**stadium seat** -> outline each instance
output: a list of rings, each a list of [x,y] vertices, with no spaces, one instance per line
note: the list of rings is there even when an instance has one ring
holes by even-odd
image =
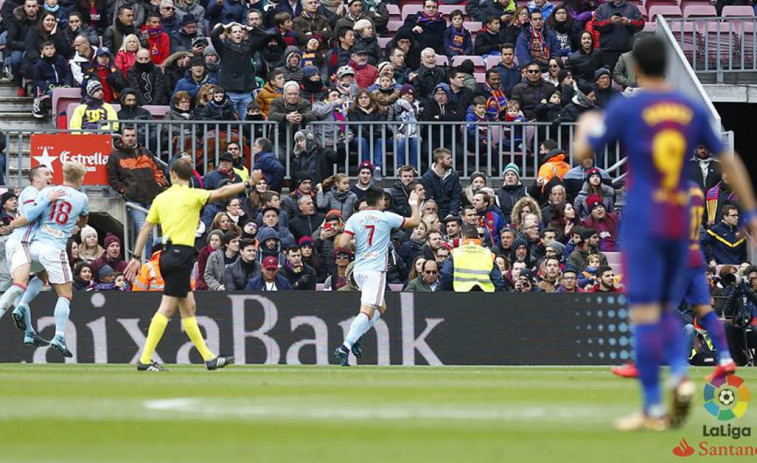
[[[449,65],[449,60],[447,56],[439,54],[437,54],[436,57],[436,64],[439,66],[445,66]]]
[[[393,37],[378,37],[377,39],[379,47],[384,51],[386,47]]]
[[[164,120],[165,116],[170,110],[170,106],[166,105],[144,105],[143,108],[148,111],[152,115],[155,120]]]
[[[387,27],[390,33],[394,33],[398,31],[403,25],[403,21],[399,20],[391,20],[387,22]]]
[[[477,83],[481,83],[481,84],[485,83],[485,73],[481,72],[480,72],[473,73]]]
[[[647,20],[647,11],[645,6],[643,5],[637,5],[638,8],[642,17],[646,20]]]
[[[704,17],[716,17],[717,13],[715,7],[709,4],[686,4],[683,9],[683,17],[688,18],[693,16]]]
[[[414,15],[422,11],[423,7],[422,5],[414,4],[405,4],[401,10],[401,17],[403,22],[408,16]]]
[[[648,11],[648,22],[654,22],[655,18],[658,14],[667,17],[682,17],[683,15],[680,8],[676,5],[655,5],[650,7]]]
[[[77,86],[72,88],[57,88],[53,90],[52,101],[53,114],[57,116],[62,111],[66,110],[71,103],[79,104],[82,99],[81,89]]]
[[[463,61],[468,60],[472,61],[477,72],[482,72],[486,69],[484,61],[482,57],[477,55],[459,55],[453,57],[451,62],[452,66],[459,66]]]
[[[390,4],[386,4],[388,13],[389,13],[389,20],[396,20],[400,21],[402,20],[401,11],[398,5]]]
[[[723,8],[722,13],[722,17],[754,17],[754,11],[752,7],[744,5],[743,6],[729,5]]]
[[[448,22],[450,18],[451,13],[456,10],[461,10],[464,14],[464,19],[466,18],[464,9],[466,5],[462,4],[450,5],[445,5],[439,4],[439,12],[445,16]]]
[[[491,55],[485,59],[485,64],[486,70],[488,70],[496,66],[502,62],[502,60],[501,55],[497,55],[491,56]]]

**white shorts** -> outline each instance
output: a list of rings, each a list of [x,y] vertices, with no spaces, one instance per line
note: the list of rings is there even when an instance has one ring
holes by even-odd
[[[30,245],[13,238],[9,238],[6,243],[6,258],[9,265],[11,275],[20,267],[31,263],[32,267],[29,273],[37,273],[42,271],[43,267],[37,262],[33,262],[30,250]]]
[[[367,270],[369,271],[354,272],[353,275],[355,281],[361,291],[361,304],[370,306],[379,307],[384,305],[385,301],[386,277],[386,272]]]
[[[69,263],[66,251],[62,250],[50,245],[36,241],[32,243],[30,248],[32,260],[40,263],[48,275],[49,282],[52,284],[63,284],[72,282],[72,272]]]

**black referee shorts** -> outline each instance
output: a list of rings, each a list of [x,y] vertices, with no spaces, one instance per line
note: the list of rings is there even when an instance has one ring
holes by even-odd
[[[180,298],[185,298],[191,290],[191,274],[196,258],[196,250],[192,247],[177,245],[172,245],[162,251],[159,264],[160,271],[164,281],[164,294],[168,296]]]

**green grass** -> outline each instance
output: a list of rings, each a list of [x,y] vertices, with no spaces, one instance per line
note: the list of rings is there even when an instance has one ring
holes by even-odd
[[[693,417],[683,429],[661,433],[620,434],[612,430],[612,421],[638,407],[637,382],[612,377],[607,368],[377,367],[342,368],[334,367],[240,366],[208,373],[199,366],[174,366],[164,374],[136,373],[133,366],[37,365],[0,364],[0,462],[56,461],[183,462],[415,462],[642,462],[677,461],[671,450],[683,436],[694,448],[701,439],[725,445],[733,443],[757,445],[757,439],[702,438],[702,425],[720,424],[702,408],[701,387],[693,407]],[[732,425],[757,426],[757,403]],[[757,393],[757,370],[741,369],[739,374]],[[701,386],[707,369],[695,369],[694,374]]]

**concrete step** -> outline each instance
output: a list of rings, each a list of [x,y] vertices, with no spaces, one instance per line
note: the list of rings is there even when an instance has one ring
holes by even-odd
[[[9,112],[18,112],[31,111],[33,102],[33,98],[29,97],[6,97],[0,96],[0,113]]]
[[[49,118],[43,119],[38,119],[33,116],[30,111],[16,112],[0,112],[0,130],[28,130],[30,131],[51,129],[51,123]]]
[[[12,83],[8,81],[0,81],[0,97],[17,97],[17,87]]]

